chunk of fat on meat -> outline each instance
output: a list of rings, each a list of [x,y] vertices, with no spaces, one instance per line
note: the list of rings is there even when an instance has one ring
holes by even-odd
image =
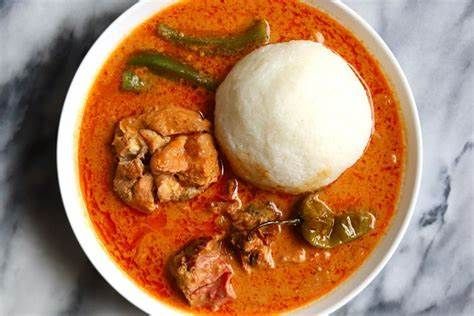
[[[231,281],[233,274],[233,270],[226,255],[222,250],[220,241],[214,238],[208,237],[201,237],[190,242],[177,254],[170,260],[170,271],[176,281],[177,285],[188,301],[191,306],[210,308],[215,311],[219,309],[222,305],[236,298],[236,294],[233,288]]]
[[[164,136],[169,136],[179,134],[186,134],[200,132],[209,132],[211,127],[211,123],[202,117],[199,112],[180,107],[172,106],[168,106],[150,112],[143,115],[144,122],[147,128],[151,129]]]
[[[202,133],[189,136],[185,146],[189,165],[189,169],[185,171],[181,177],[185,181],[200,186],[207,186],[212,183],[217,181],[220,174],[220,167],[218,158],[218,154],[211,135],[207,133]]]
[[[140,129],[139,132],[147,146],[151,154],[155,153],[158,150],[164,146],[170,141],[170,137],[166,137],[160,135],[154,131],[149,129]]]
[[[186,136],[178,136],[170,142],[162,149],[154,154],[153,155],[150,161],[150,168],[153,174],[157,175],[163,173],[176,173],[185,171],[188,169],[189,165],[186,155],[185,145],[188,137]]]
[[[157,189],[157,195],[160,202],[174,201],[181,200],[185,200],[190,199],[201,193],[205,188],[203,187],[184,186],[178,181],[174,175],[168,174],[161,174],[154,177]]]

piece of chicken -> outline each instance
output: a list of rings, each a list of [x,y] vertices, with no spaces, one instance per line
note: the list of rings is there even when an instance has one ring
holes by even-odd
[[[154,131],[149,129],[140,129],[139,132],[140,135],[143,139],[147,146],[150,153],[152,154],[154,153],[165,145],[170,142],[170,137],[162,136]]]
[[[144,157],[144,156],[148,150],[147,146],[143,139],[139,133],[139,131],[143,126],[142,120],[136,117],[129,117],[120,121],[117,126],[112,144],[119,159],[131,160],[137,157],[140,158]]]
[[[157,187],[157,194],[158,198],[161,202],[174,201],[179,201],[191,199],[204,191],[206,187],[204,185],[203,187],[185,186],[178,181],[174,175],[166,174],[162,174],[155,176],[155,183]]]
[[[119,162],[118,163],[113,183],[114,190],[122,200],[131,206],[145,212],[153,212],[159,202],[185,200],[192,198],[204,191],[208,186],[217,180],[220,172],[217,152],[212,137],[209,133],[212,124],[197,112],[179,107],[170,106],[139,115],[125,118],[118,123],[112,144]]]
[[[179,200],[185,200],[193,197],[199,194],[212,183],[218,180],[220,172],[217,152],[211,137],[209,133],[202,133],[188,136],[178,136],[161,150],[153,155],[150,162],[150,168],[152,172],[156,177],[156,181],[158,188],[158,197],[160,201]]]
[[[188,136],[181,135],[176,137],[169,143],[160,151],[156,152],[151,158],[150,163],[150,168],[153,174],[158,175],[162,173],[176,173],[180,172],[185,171],[189,168],[188,159],[186,152],[185,146]]]
[[[144,114],[143,117],[143,121],[148,128],[155,131],[163,136],[170,136],[180,134],[187,134],[199,132],[210,132],[211,126],[211,122],[203,118],[199,112],[179,107],[173,106],[169,106]]]
[[[211,135],[207,133],[200,134],[196,134],[189,136],[188,140],[185,145],[189,167],[187,171],[177,175],[183,181],[200,186],[206,186],[211,183],[216,182],[221,172],[218,159],[218,154]]]
[[[236,295],[231,282],[233,275],[233,270],[229,262],[229,259],[221,248],[221,244],[219,240],[208,237],[201,237],[190,242],[179,252],[175,256],[171,258],[169,267],[171,274],[176,281],[178,287],[182,292],[191,306],[211,308],[213,311],[217,311],[222,305],[235,299]]]
[[[144,212],[151,212],[155,207],[155,199],[153,193],[153,176],[149,173],[145,173],[143,163],[138,157],[130,161],[120,161],[117,167],[115,177],[113,183],[114,191],[118,194],[120,198],[128,204]]]
[[[251,272],[253,268],[260,266],[274,268],[275,264],[272,254],[271,244],[280,231],[278,226],[255,229],[259,225],[263,223],[279,219],[282,215],[281,211],[272,203],[265,204],[249,204],[246,208],[234,209],[228,214],[232,220],[231,234],[229,236],[229,242],[239,256],[243,267],[247,272]]]

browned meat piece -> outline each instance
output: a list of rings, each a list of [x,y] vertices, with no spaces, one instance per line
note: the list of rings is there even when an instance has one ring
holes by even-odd
[[[165,174],[160,174],[155,177],[155,182],[157,187],[157,191],[158,199],[162,202],[183,200],[187,200],[192,198],[196,196],[202,192],[206,187],[201,187],[183,186],[173,175]]]
[[[160,151],[156,152],[152,157],[150,163],[150,169],[155,176],[158,189],[158,197],[160,201],[185,200],[189,199],[199,194],[212,183],[217,181],[220,171],[217,153],[212,138],[208,133],[193,135],[176,137]]]
[[[190,136],[186,144],[186,152],[189,165],[189,169],[181,175],[178,175],[182,180],[198,186],[207,186],[212,183],[217,181],[220,173],[220,170],[217,151],[210,134],[205,133]]]
[[[275,268],[275,263],[272,255],[271,244],[269,235],[263,235],[259,231],[250,234],[246,231],[240,231],[230,234],[230,242],[239,255],[243,267],[247,272],[251,272],[252,268],[256,266],[267,266],[271,268]]]
[[[250,204],[244,209],[233,210],[235,211],[229,214],[231,217],[234,228],[238,230],[249,230],[265,222],[271,221],[279,219],[282,215],[281,211],[278,208],[273,202],[269,202],[265,203],[254,203]]]
[[[129,204],[133,199],[133,193],[132,189],[135,184],[138,180],[143,174],[144,168],[142,161],[137,158],[131,161],[123,161],[118,164],[116,171],[115,177],[113,183],[114,190],[119,196],[124,201]]]
[[[136,208],[145,212],[152,212],[155,208],[155,204],[153,191],[154,187],[153,182],[153,177],[148,173],[144,173],[144,167],[143,163],[138,157],[130,161],[120,161],[117,167],[115,177],[113,183],[114,187],[114,191],[118,194],[121,199],[131,206]]]
[[[155,153],[152,157],[150,163],[150,167],[153,174],[157,175],[164,172],[167,173],[176,173],[188,170],[188,161],[187,156],[185,150],[185,146],[188,136],[178,136],[165,146],[162,150]]]
[[[142,176],[144,172],[144,166],[142,160],[138,158],[135,158],[135,159],[128,161],[127,160],[119,161],[116,171],[116,177],[119,178],[129,180],[138,180],[138,178]]]
[[[169,106],[148,113],[143,116],[144,123],[148,128],[153,130],[163,136],[169,136],[179,134],[186,134],[198,132],[210,132],[211,123],[202,117],[198,112],[180,107]]]
[[[131,205],[143,211],[148,212],[152,212],[156,207],[154,195],[153,191],[154,189],[154,181],[153,177],[150,173],[146,173],[148,174],[143,175],[132,188],[133,192],[134,199],[131,201]]]
[[[188,301],[191,306],[210,308],[215,311],[219,309],[223,304],[236,298],[235,292],[231,283],[231,279],[233,275],[233,270],[221,248],[220,242],[210,237],[201,237],[191,242],[187,245],[176,255],[172,259],[170,263],[170,270],[178,286]]]
[[[229,241],[240,258],[245,271],[250,272],[253,267],[260,266],[275,267],[271,247],[272,242],[280,230],[280,226],[269,226],[256,229],[258,225],[269,221],[279,220],[282,214],[274,203],[270,202],[266,204],[251,204],[244,209],[241,208],[229,213],[232,225],[232,230],[230,234]]]
[[[115,147],[115,151],[119,158],[125,159],[129,160],[137,157],[141,158],[145,155],[147,151],[147,147],[143,139],[139,134],[139,129],[141,129],[143,125],[141,120],[137,118],[133,117],[129,117],[124,119],[120,121],[116,129],[112,145]]]
[[[175,138],[160,151],[154,154],[151,160],[150,165],[152,172],[157,175],[163,173],[175,173],[181,182],[187,185],[196,186],[207,186],[216,181],[220,172],[217,152],[210,134],[205,133],[188,136],[179,136]]]
[[[162,202],[190,199],[204,191],[210,184],[216,181],[219,175],[219,164],[216,150],[211,136],[208,132],[211,125],[209,121],[201,117],[200,113],[186,109],[172,106],[163,108],[147,113],[122,119],[117,125],[112,145],[119,161],[113,183],[115,191],[123,201],[129,205],[145,212],[152,212],[156,207],[158,200]]]
[[[170,137],[164,137],[160,135],[154,131],[149,129],[140,129],[139,132],[147,146],[150,152],[150,155],[154,153],[165,145],[170,142]]]
[[[239,210],[242,206],[242,202],[238,194],[239,183],[236,179],[228,180],[227,187],[227,196],[221,201],[216,201],[211,203],[211,211],[216,214],[220,215],[217,220],[219,221],[218,225],[222,227],[228,227],[229,218],[228,220],[229,214],[233,214]]]

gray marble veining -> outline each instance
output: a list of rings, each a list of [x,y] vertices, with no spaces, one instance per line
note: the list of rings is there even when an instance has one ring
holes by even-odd
[[[141,313],[117,293],[104,281],[87,260],[69,228],[60,199],[56,177],[55,158],[55,142],[59,115],[68,86],[77,67],[92,43],[110,22],[134,2],[123,0],[0,0],[0,305],[0,315],[52,315],[56,314],[87,315],[117,314],[132,315]],[[340,315],[468,315],[474,313],[474,100],[474,1],[463,0],[425,1],[402,0],[398,1],[361,0],[345,2],[366,19],[386,41],[396,55],[412,86],[421,116],[425,152],[422,188],[414,217],[399,249],[383,271],[368,288],[335,314]]]

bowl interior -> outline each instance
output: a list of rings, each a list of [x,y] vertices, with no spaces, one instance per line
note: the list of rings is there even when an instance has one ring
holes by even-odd
[[[182,314],[182,312],[156,299],[134,283],[109,256],[99,240],[89,219],[80,188],[78,174],[77,149],[78,133],[84,105],[90,89],[99,70],[108,57],[124,38],[137,26],[176,0],[145,0],[134,5],[109,26],[92,47],[78,69],[69,89],[62,112],[58,134],[57,155],[58,174],[61,193],[68,218],[78,241],[91,262],[109,283],[123,296],[145,312],[152,314]],[[407,82],[397,62],[388,48],[371,27],[352,11],[341,3],[329,0],[306,0],[305,2],[326,12],[354,33],[377,59],[391,83],[399,99],[405,124],[407,147],[407,162],[404,182],[397,211],[385,236],[363,265],[347,280],[324,297],[298,310],[297,314],[320,314],[332,312],[346,303],[365,287],[383,267],[395,250],[405,231],[413,209],[417,194],[421,175],[421,137],[419,122],[414,100]]]

